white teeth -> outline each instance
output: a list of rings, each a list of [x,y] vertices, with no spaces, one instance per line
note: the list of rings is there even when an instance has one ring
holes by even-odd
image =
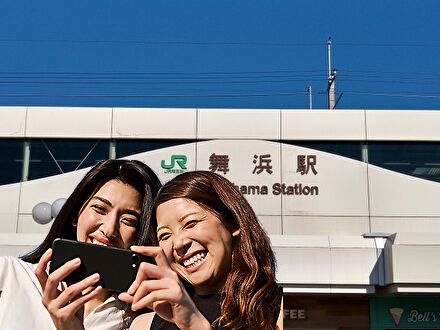
[[[105,244],[96,240],[93,238],[91,240],[92,245],[93,244],[98,245],[107,246],[107,244]]]
[[[184,266],[187,268],[194,266],[196,266],[200,265],[205,257],[205,253],[198,253],[198,254],[183,262]]]

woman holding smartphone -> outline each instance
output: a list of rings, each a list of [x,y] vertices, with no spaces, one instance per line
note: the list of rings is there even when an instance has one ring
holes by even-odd
[[[113,293],[100,287],[93,286],[99,281],[99,275],[95,274],[77,283],[72,284],[60,290],[60,284],[67,275],[80,266],[81,261],[77,259],[68,262],[47,276],[46,270],[52,254],[51,245],[56,238],[62,238],[95,244],[112,246],[128,249],[132,244],[143,245],[148,242],[148,227],[152,202],[162,184],[151,169],[142,162],[125,160],[107,160],[98,164],[87,173],[67,200],[54,222],[43,243],[35,250],[18,261],[10,258],[8,262],[15,269],[22,267],[26,270],[25,276],[20,276],[21,282],[18,284],[26,290],[14,300],[14,295],[9,293],[7,299],[0,300],[0,310],[9,308],[10,314],[4,313],[7,323],[1,323],[9,329],[25,329],[24,324],[28,325],[38,319],[34,329],[50,329],[55,327],[59,330],[64,329],[120,329],[128,326],[131,314],[126,304],[120,302]],[[34,268],[37,281],[29,273],[28,268]],[[27,305],[19,297],[29,297]],[[21,319],[17,317],[18,313],[22,314]]]
[[[154,202],[151,233],[157,235],[151,239],[156,241],[159,247],[132,247],[132,250],[155,258],[156,264],[142,263],[135,281],[126,293],[120,294],[119,299],[132,303],[132,310],[138,310],[147,306],[155,312],[142,315],[135,319],[130,329],[276,329],[279,316],[281,300],[281,292],[275,281],[275,262],[268,237],[260,225],[250,205],[228,180],[211,172],[198,171],[181,174],[163,186]]]

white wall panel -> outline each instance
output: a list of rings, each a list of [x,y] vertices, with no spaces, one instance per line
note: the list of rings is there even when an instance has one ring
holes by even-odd
[[[375,266],[377,262],[377,255],[374,240],[364,238],[360,236],[305,236],[271,235],[271,242],[276,255],[278,268],[277,279],[282,283],[296,285],[306,284],[319,285],[342,285],[369,286],[378,283],[378,274]]]
[[[378,283],[378,273],[375,267],[377,262],[377,252],[374,239],[366,239],[359,235],[357,236],[351,236],[340,235],[336,236],[330,236],[329,238],[332,262],[332,284],[338,284],[342,285],[347,284],[363,284],[365,285]]]
[[[332,263],[331,272],[332,284],[348,285],[363,284],[365,285],[378,283],[378,274],[375,268],[377,261],[376,251],[375,247],[363,248],[352,248],[354,247],[337,248],[331,247],[331,255]]]
[[[421,179],[388,170],[368,164],[369,172],[370,208],[372,217],[397,216],[407,217],[410,216],[422,217],[427,216],[438,216],[440,213],[440,205],[439,201],[440,191],[440,183]]]
[[[57,198],[67,198],[71,193],[90,168],[84,169],[59,175],[23,182],[21,188],[21,194],[19,211],[21,215],[27,214],[30,215],[34,206],[40,202],[46,202],[52,204]]]
[[[367,136],[368,140],[398,140],[415,141],[419,140],[430,141],[440,141],[440,111],[410,111],[388,110],[371,110],[366,112]]]
[[[26,111],[26,107],[0,107],[0,137],[24,137],[25,131]]]
[[[17,212],[1,212],[0,215],[0,233],[15,233],[17,230],[17,222],[18,216]]]
[[[283,215],[283,234],[288,235],[361,235],[364,233],[369,232],[369,217],[325,217],[303,216],[289,216]]]
[[[156,150],[125,157],[125,159],[135,159],[146,163],[157,175],[163,184],[167,182],[179,174],[185,172],[195,170],[196,165],[196,161],[195,157],[196,153],[196,143],[189,143]],[[174,167],[170,169],[164,168],[162,166],[162,162],[167,166],[172,164],[172,156],[182,156],[187,161],[181,161],[181,164],[186,168],[182,168],[177,161],[174,161]]]
[[[339,216],[368,216],[367,173],[367,167],[365,163],[328,153],[306,148],[282,144],[282,181],[286,187],[290,187],[292,194],[282,193],[282,215]],[[301,158],[305,157],[306,165],[308,156],[315,157],[310,159],[309,164],[315,163],[315,173],[310,166],[308,171],[301,172]],[[307,196],[307,191],[311,191]],[[284,191],[289,192],[288,188]]]
[[[369,238],[365,238],[360,235],[339,235],[335,236],[329,236],[329,243],[331,248],[348,248],[352,249],[361,248],[372,249],[376,252],[376,247],[374,239]]]
[[[364,111],[360,110],[282,110],[281,115],[282,133],[281,138],[287,140],[361,140],[365,139],[365,116]]]
[[[274,182],[280,182],[281,177],[280,166],[280,144],[266,141],[242,140],[212,140],[197,143],[197,169],[202,170],[210,170],[210,159],[212,155],[220,156],[227,156],[229,159],[229,171],[226,172],[216,171],[216,173],[223,175],[237,186],[249,202],[258,216],[275,215],[281,215],[281,197],[273,194],[271,188]],[[270,159],[271,173],[267,169],[262,170],[258,169],[254,171],[260,163],[260,156],[270,155],[265,159]]]
[[[10,256],[19,257],[24,255],[28,253],[37,247],[44,239],[45,235],[37,234],[0,234],[0,256]]]
[[[274,251],[277,262],[277,281],[281,283],[300,284],[326,284],[330,283],[331,276],[330,269],[331,261],[330,257],[329,240],[327,236],[321,236],[315,235],[311,236],[293,235],[271,235],[270,238],[272,247]]]
[[[111,132],[112,108],[63,107],[28,107],[26,133],[26,137],[54,137],[65,138],[111,138]]]
[[[30,214],[22,214],[19,216],[17,228],[17,233],[33,233],[46,234],[48,233],[53,222],[53,221],[43,225],[35,222]]]
[[[237,109],[198,109],[198,126],[197,137],[200,139],[237,139],[241,138],[246,139],[280,139],[280,110],[272,109],[267,110]]]
[[[153,108],[113,108],[113,138],[162,138],[185,139],[194,139],[196,136],[196,109],[175,109],[165,108],[161,109]]]
[[[302,247],[296,248],[274,247],[274,250],[277,262],[277,281],[281,283],[302,284],[327,284],[331,283],[331,262],[330,251],[328,248],[316,247]]]
[[[282,234],[281,225],[282,220],[281,216],[258,216],[258,218],[259,222],[267,234],[272,235],[278,235]]]
[[[415,217],[371,217],[371,232],[386,232],[391,233],[400,232],[423,233],[440,232],[440,216],[436,217],[429,218]]]
[[[440,233],[427,232],[423,233],[400,232],[390,238],[395,246],[400,245],[426,246],[440,246]]]
[[[307,248],[313,247],[318,248],[323,248],[330,249],[330,240],[328,236],[324,235],[270,235],[271,243],[273,247],[298,248],[308,247]]]
[[[18,182],[17,184],[1,185],[0,188],[0,201],[1,199],[0,208],[0,233],[11,233],[16,232],[18,215],[19,199],[20,189],[20,185]]]
[[[19,257],[23,256],[28,253],[35,249],[38,245],[23,244],[25,245],[14,246],[8,245],[0,245],[0,256],[4,256]]]
[[[440,245],[435,246],[409,245],[394,245],[392,248],[392,279],[394,283],[416,283],[420,284],[425,283],[427,284],[440,283],[440,260],[439,262]]]

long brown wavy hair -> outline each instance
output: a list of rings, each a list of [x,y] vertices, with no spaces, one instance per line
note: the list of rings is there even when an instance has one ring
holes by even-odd
[[[221,316],[215,321],[221,326],[237,329],[247,328],[256,329],[276,329],[276,321],[280,310],[281,292],[275,281],[275,260],[268,236],[261,227],[251,206],[229,180],[212,172],[204,171],[185,172],[176,177],[163,186],[155,199],[151,221],[153,228],[148,232],[152,235],[151,240],[158,244],[155,234],[157,227],[156,210],[159,205],[169,200],[177,198],[187,198],[197,203],[203,208],[215,214],[231,232],[240,229],[240,234],[234,240],[231,267],[222,291],[224,295],[221,307]]]

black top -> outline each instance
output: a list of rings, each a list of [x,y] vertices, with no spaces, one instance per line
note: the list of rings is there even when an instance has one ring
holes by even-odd
[[[194,295],[192,298],[195,304],[199,310],[211,324],[221,315],[221,294],[214,294],[210,295],[201,295],[203,296]],[[175,324],[162,319],[159,315],[155,314],[152,321],[150,330],[151,329],[157,330],[174,329],[172,330],[179,329]],[[215,328],[218,329],[227,329],[225,328]]]
[[[192,298],[195,304],[198,309],[202,314],[210,323],[213,329],[220,330],[232,330],[228,327],[217,326],[219,324],[213,325],[213,323],[216,319],[220,317],[221,313],[221,304],[222,296],[221,292],[216,294],[208,295],[192,295]],[[162,319],[159,315],[155,314],[152,321],[150,329],[155,330],[166,330],[170,329],[174,330],[179,329],[175,324]],[[280,312],[280,308],[276,308],[274,311],[274,317],[276,321]],[[281,304],[282,290],[280,286],[279,291],[280,293],[279,297],[278,306],[282,305]],[[187,290],[190,295],[194,292],[191,287],[187,285]],[[247,326],[244,330],[248,330]]]

